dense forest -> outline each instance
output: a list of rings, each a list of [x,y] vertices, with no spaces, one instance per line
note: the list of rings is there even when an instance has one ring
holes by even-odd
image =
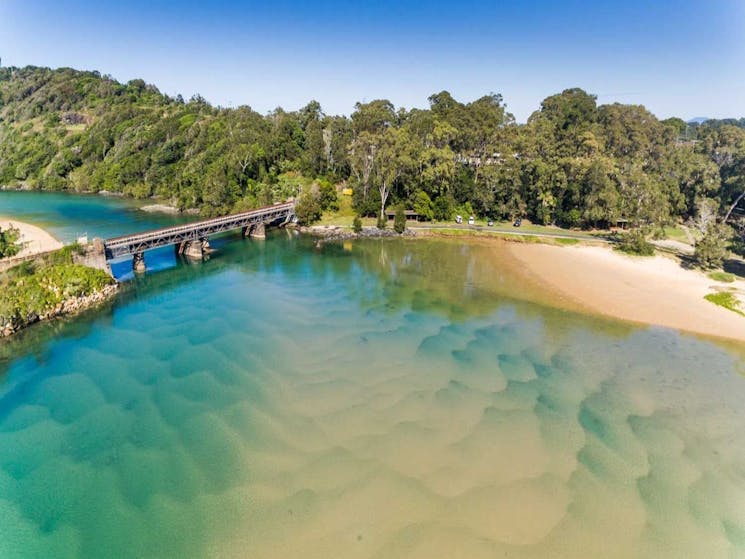
[[[685,221],[696,226],[708,239],[720,244],[731,236],[732,229],[722,224],[745,188],[745,119],[688,124],[676,118],[660,121],[641,105],[598,105],[594,96],[576,88],[546,98],[525,124],[517,124],[498,93],[462,103],[445,91],[431,95],[428,109],[399,109],[386,99],[357,104],[351,116],[330,116],[314,101],[294,113],[279,108],[263,116],[245,105],[237,108],[214,107],[198,95],[188,100],[163,94],[154,86],[137,79],[124,84],[96,72],[28,67],[0,69],[0,185],[35,189],[120,192],[136,198],[161,197],[182,208],[199,208],[204,215],[215,215],[254,207],[296,196],[318,209],[333,207],[340,185],[353,189],[353,206],[360,215],[374,216],[393,204],[413,209],[426,219],[450,220],[456,213],[501,219],[523,216],[537,223],[576,227],[606,227],[621,222],[649,236],[660,232],[665,225]],[[737,226],[738,210],[733,210],[727,221]]]

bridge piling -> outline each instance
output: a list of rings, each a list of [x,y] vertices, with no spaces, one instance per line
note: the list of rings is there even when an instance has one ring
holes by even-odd
[[[210,249],[209,243],[207,239],[199,239],[201,240],[188,241],[180,243],[181,247],[179,253],[189,258],[197,260],[201,260]]]
[[[266,227],[265,223],[260,222],[247,225],[241,229],[241,233],[243,238],[265,239],[266,235],[265,231]]]
[[[261,222],[252,226],[250,233],[250,238],[262,239],[266,239],[265,227],[265,223]]]
[[[144,257],[144,252],[135,252],[133,255],[132,266],[133,264],[133,271],[136,273],[143,273],[146,271],[146,267]]]

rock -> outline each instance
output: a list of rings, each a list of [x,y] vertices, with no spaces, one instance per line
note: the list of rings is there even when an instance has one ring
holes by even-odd
[[[360,238],[379,238],[398,237],[402,236],[411,237],[416,236],[416,232],[408,229],[401,235],[390,229],[379,229],[376,227],[365,227],[358,234],[349,229],[338,226],[311,226],[309,227],[298,227],[300,232],[309,234],[316,237],[320,237],[322,242],[329,241],[346,240]]]

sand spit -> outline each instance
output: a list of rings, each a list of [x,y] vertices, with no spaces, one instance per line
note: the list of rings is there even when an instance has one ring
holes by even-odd
[[[745,318],[735,313],[704,300],[705,295],[724,289],[734,289],[741,299],[745,298],[745,281],[739,280],[731,284],[722,284],[710,279],[700,272],[681,268],[676,261],[662,256],[648,257],[630,257],[603,247],[589,246],[565,247],[537,244],[515,244],[509,244],[509,252],[524,265],[533,277],[573,301],[594,312],[635,322],[664,326],[709,336],[745,340]]]
[[[0,217],[0,229],[4,230],[8,228],[13,227],[20,231],[20,241],[24,246],[17,256],[21,257],[62,248],[63,244],[49,233],[38,227],[33,225],[4,217]]]
[[[179,208],[173,206],[162,204],[152,204],[150,205],[146,205],[139,208],[143,211],[150,213],[162,213],[174,215],[181,213]]]

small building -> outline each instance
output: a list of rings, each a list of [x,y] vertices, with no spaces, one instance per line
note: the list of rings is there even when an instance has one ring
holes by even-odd
[[[420,221],[418,213],[412,210],[405,210],[404,212],[407,222],[410,221],[415,222]],[[387,210],[385,213],[387,217],[388,221],[394,220],[396,211],[394,210]]]

